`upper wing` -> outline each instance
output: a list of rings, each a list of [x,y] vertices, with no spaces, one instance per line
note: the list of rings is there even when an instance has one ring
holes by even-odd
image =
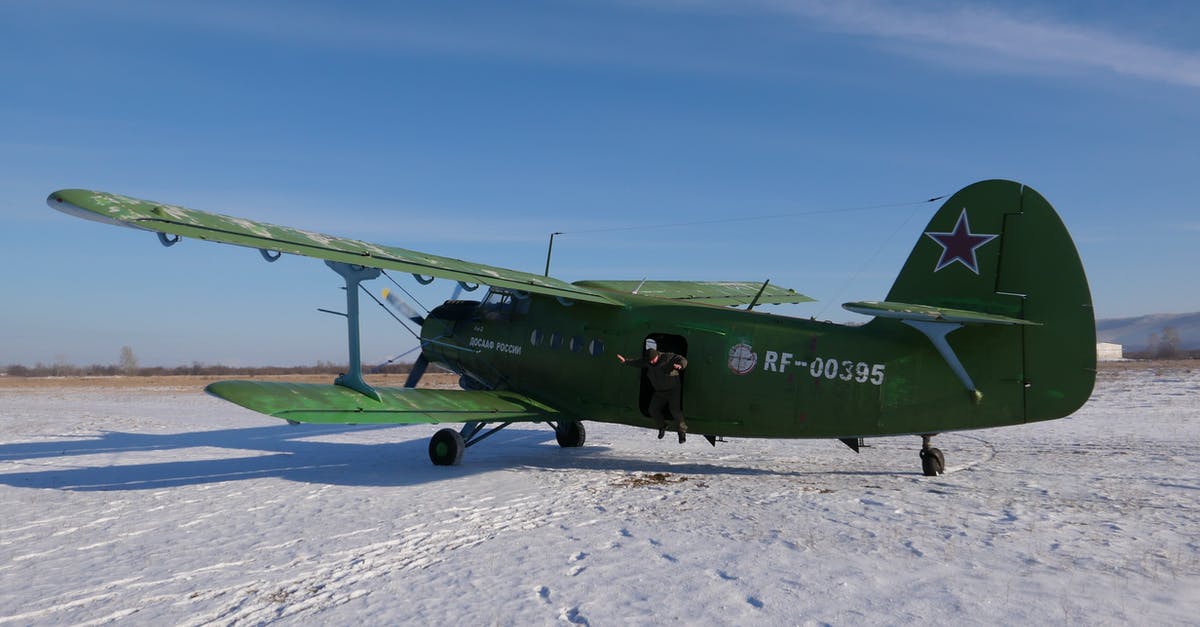
[[[69,188],[52,193],[46,201],[52,208],[86,219],[170,234],[301,255],[362,266],[396,270],[422,275],[538,293],[570,299],[616,305],[618,301],[595,290],[548,277],[403,249],[205,212],[108,193]]]
[[[477,391],[405,388],[375,388],[381,397],[378,401],[350,388],[332,384],[311,384],[264,381],[232,380],[213,383],[205,388],[208,393],[260,413],[297,422],[369,424],[404,424],[458,422],[538,422],[558,419],[558,411],[520,394],[504,391]]]
[[[594,288],[683,301],[698,302],[716,305],[740,305],[754,302],[757,294],[757,304],[791,304],[815,301],[812,299],[791,289],[768,285],[764,288],[761,282],[679,281],[656,281],[590,280],[573,283],[576,287]]]

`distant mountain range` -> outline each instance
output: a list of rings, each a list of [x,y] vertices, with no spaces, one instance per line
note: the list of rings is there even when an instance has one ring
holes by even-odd
[[[1150,344],[1152,334],[1160,338],[1167,327],[1174,328],[1178,334],[1180,341],[1178,348],[1182,350],[1200,350],[1200,312],[1183,314],[1152,314],[1138,317],[1097,320],[1097,341],[1121,344],[1126,352],[1146,350]]]

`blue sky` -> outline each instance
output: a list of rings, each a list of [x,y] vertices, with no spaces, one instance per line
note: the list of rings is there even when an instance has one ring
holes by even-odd
[[[519,2],[204,2],[0,1],[0,285],[0,363],[116,363],[121,347],[129,344],[144,364],[298,364],[344,360],[344,322],[315,308],[343,308],[340,280],[319,261],[292,257],[268,265],[252,250],[191,241],[165,250],[152,235],[78,220],[46,208],[46,194],[65,186],[99,189],[540,273],[549,232],[558,231],[552,275],[568,280],[616,278],[771,280],[819,300],[777,312],[837,320],[862,320],[839,307],[844,301],[882,298],[936,206],[918,202],[987,178],[1012,178],[1034,187],[1054,204],[1077,240],[1100,318],[1200,310],[1200,221],[1194,184],[1200,165],[1200,8],[1192,2],[877,2],[670,0]],[[364,359],[375,362],[414,346],[413,338],[374,305],[364,305]],[[414,293],[428,307],[449,296],[452,286],[439,282]]]

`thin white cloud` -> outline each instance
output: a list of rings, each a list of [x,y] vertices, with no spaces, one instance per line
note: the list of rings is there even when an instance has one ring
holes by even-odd
[[[119,0],[100,7],[78,0],[61,0],[55,4],[81,11],[93,10],[109,19],[118,14],[122,20],[168,25],[261,40],[344,50],[386,52],[406,51],[460,57],[533,59],[572,62],[601,62],[605,56],[603,48],[581,46],[576,39],[595,32],[595,28],[555,11],[533,11],[521,6],[493,5],[484,10],[440,10],[434,5],[420,9],[399,4],[364,8],[353,4],[319,3],[253,3],[218,1],[198,5],[140,0]]]
[[[857,36],[897,53],[944,65],[1032,74],[1069,71],[1101,71],[1151,81],[1200,88],[1200,49],[1172,48],[1122,32],[1120,23],[1102,28],[1025,10],[1019,13],[985,3],[873,0],[627,0],[619,5],[605,0],[571,2],[535,8],[520,4],[499,9],[453,12],[393,10],[354,11],[315,4],[281,7],[218,2],[196,7],[186,4],[125,0],[103,5],[107,15],[117,11],[127,19],[183,25],[247,37],[337,48],[385,51],[414,51],[441,55],[511,59],[579,65],[632,65],[665,71],[770,71],[770,61],[751,51],[745,59],[695,46],[682,21],[669,35],[638,21],[639,13],[656,12],[687,16],[735,15],[742,20],[792,18],[798,27]],[[68,1],[58,3],[83,10],[92,5]]]
[[[759,6],[768,11],[792,15],[826,30],[932,47],[946,63],[962,64],[961,53],[984,53],[994,63],[997,57],[1025,65],[1031,71],[1045,71],[1047,64],[1063,68],[1100,69],[1131,77],[1200,88],[1200,51],[1172,49],[1129,38],[1116,32],[1067,23],[1053,18],[1008,14],[997,8],[981,5],[907,3],[901,4],[871,0],[761,0]],[[921,56],[929,57],[926,49]]]

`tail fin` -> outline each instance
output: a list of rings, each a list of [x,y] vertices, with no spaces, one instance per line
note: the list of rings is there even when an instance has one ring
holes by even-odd
[[[1029,421],[1063,417],[1078,409],[1090,395],[1095,381],[1096,353],[1095,323],[1089,287],[1075,245],[1053,207],[1035,190],[1013,181],[989,180],[970,185],[953,195],[932,218],[887,296],[889,303],[907,303],[1016,321],[1010,332],[1020,336],[1020,357],[1025,385],[1025,419]]]

